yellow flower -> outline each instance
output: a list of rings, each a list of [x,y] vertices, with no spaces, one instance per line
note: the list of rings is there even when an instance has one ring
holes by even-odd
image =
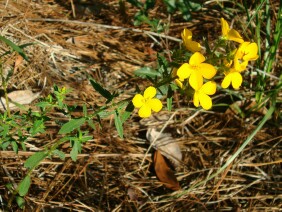
[[[244,71],[247,67],[249,61],[256,60],[259,56],[257,55],[258,49],[257,43],[243,42],[239,47],[235,54],[234,59],[234,68],[232,68],[226,73],[221,85],[223,89],[224,88],[228,88],[231,83],[234,89],[238,89],[241,85],[243,80],[242,76],[240,72]]]
[[[221,18],[222,31],[222,35],[224,39],[231,40],[239,43],[243,43],[244,41],[243,39],[239,33],[239,32],[233,29],[230,29],[230,28],[228,24],[224,18]]]
[[[252,61],[258,59],[258,47],[256,43],[244,42],[239,46],[239,47],[235,55],[234,60],[234,66],[237,71],[241,71],[245,70],[247,66],[249,61]]]
[[[197,90],[195,90],[193,101],[194,104],[197,108],[200,104],[205,110],[209,110],[212,106],[212,101],[209,95],[211,95],[215,94],[216,90],[216,83],[211,81],[210,81],[206,83],[201,87]]]
[[[222,88],[226,88],[229,87],[230,84],[232,84],[232,87],[235,89],[239,89],[240,85],[241,86],[243,79],[241,74],[240,71],[237,71],[233,68],[231,68],[224,78],[221,84]]]
[[[197,52],[193,54],[189,60],[189,65],[188,63],[184,63],[177,71],[177,76],[182,80],[189,78],[189,83],[194,90],[198,90],[203,84],[203,78],[208,79],[210,79],[215,76],[216,72],[216,71],[215,67],[207,63],[203,63],[205,60],[205,58],[201,53]]]
[[[145,118],[150,117],[151,113],[151,109],[152,110],[155,112],[159,112],[162,108],[162,104],[160,100],[156,98],[154,98],[156,94],[156,88],[150,86],[144,91],[144,95],[143,96],[140,94],[136,94],[132,100],[133,104],[136,108],[140,108],[138,114],[141,118]]]
[[[198,42],[192,41],[192,32],[186,28],[182,31],[182,33],[181,34],[183,42],[187,50],[191,51],[192,52],[197,52],[201,50],[201,46]]]

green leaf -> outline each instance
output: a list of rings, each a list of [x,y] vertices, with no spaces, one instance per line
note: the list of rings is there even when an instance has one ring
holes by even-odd
[[[36,153],[29,157],[24,164],[24,167],[32,169],[33,168],[39,164],[43,159],[47,157],[47,154],[44,152],[36,152]]]
[[[94,138],[92,137],[94,136],[84,136],[80,138],[79,141],[83,143],[88,141]]]
[[[11,192],[15,191],[14,190],[14,187],[12,183],[9,183],[5,184],[5,187]]]
[[[118,133],[121,138],[123,138],[123,129],[122,122],[119,116],[118,111],[115,111],[115,115],[114,117],[115,121],[115,125]]]
[[[76,161],[77,159],[78,152],[79,154],[81,151],[81,145],[80,141],[76,140],[73,141],[73,146],[71,151],[70,154],[73,161]]]
[[[120,117],[122,123],[123,123],[129,118],[131,114],[134,109],[134,105],[133,105],[132,101],[130,101],[125,110]]]
[[[134,72],[135,75],[145,78],[148,77],[152,78],[156,77],[160,77],[162,75],[154,69],[153,69],[149,67],[144,67],[142,68],[141,68],[135,71]]]
[[[28,175],[23,179],[25,180],[22,180],[18,187],[18,192],[20,196],[25,196],[28,192],[31,182],[31,179],[29,175]]]
[[[19,48],[24,49],[26,47],[31,46],[29,45],[34,45],[34,43],[25,43],[27,44],[19,45]],[[6,51],[5,53],[0,56],[1,57],[5,56],[6,55],[10,54],[14,51]]]
[[[100,118],[103,118],[101,119],[106,118],[111,115],[114,114],[114,111],[111,111],[101,110],[98,114]]]
[[[96,130],[95,124],[94,124],[93,120],[87,120],[88,125],[94,130]]]
[[[14,141],[12,141],[11,144],[14,152],[17,153],[18,153],[18,146],[16,142]]]
[[[26,151],[26,146],[24,142],[19,143],[21,144],[21,147],[23,151]]]
[[[65,153],[59,150],[55,149],[53,152],[53,154],[58,156],[61,160],[64,160],[65,158]]]
[[[176,0],[164,0],[165,6],[166,4],[167,10],[170,14],[171,13],[175,12],[176,8]]]
[[[146,0],[144,6],[145,11],[146,11],[153,8],[155,5],[155,0]]]
[[[0,126],[0,134],[3,138],[7,136],[9,132],[9,125],[2,125],[4,126]]]
[[[168,111],[171,111],[172,109],[172,97],[168,98],[167,99],[167,105]]]
[[[20,197],[21,196],[16,196],[16,200],[17,204],[19,207],[19,208],[23,209],[24,205],[25,205],[25,201],[24,198]]]
[[[87,117],[87,108],[85,104],[83,104],[83,113],[84,117]]]
[[[6,149],[11,143],[11,141],[5,141],[3,142],[2,140],[1,144],[1,148],[4,150],[6,150]]]
[[[82,118],[78,119],[73,119],[66,123],[62,126],[58,133],[61,134],[65,134],[71,132],[76,129],[80,128],[80,126],[84,124],[86,120],[86,118]]]
[[[95,80],[91,79],[90,80],[91,84],[96,91],[98,92],[110,102],[113,98],[112,94],[107,90],[105,89],[98,83]]]
[[[168,111],[171,111],[172,109],[172,104],[173,96],[173,92],[171,87],[169,84],[167,95],[167,105]]]
[[[45,132],[44,128],[45,130],[44,121],[42,120],[36,120],[33,125],[34,126],[30,129],[30,133],[32,137],[33,136],[37,134],[38,133],[43,133]]]
[[[37,105],[35,106],[43,108],[54,106],[48,102],[39,102],[35,104]]]
[[[2,36],[0,36],[0,40],[1,40],[11,47],[12,49],[18,53],[27,61],[28,61],[28,60],[27,56],[26,56],[21,48],[14,43],[8,39]]]

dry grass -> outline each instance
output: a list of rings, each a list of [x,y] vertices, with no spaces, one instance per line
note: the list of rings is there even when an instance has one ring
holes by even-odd
[[[124,126],[125,139],[120,139],[110,118],[103,121],[103,128],[92,132],[95,138],[85,144],[77,162],[73,162],[68,154],[64,162],[58,158],[46,159],[32,174],[32,186],[25,199],[27,203],[25,211],[60,211],[64,209],[72,211],[192,211],[214,210],[227,211],[243,210],[254,211],[279,211],[282,204],[281,144],[282,140],[281,126],[277,128],[269,122],[255,137],[252,142],[223,173],[205,184],[192,189],[188,194],[177,197],[183,190],[174,193],[163,187],[156,178],[151,166],[151,153],[146,156],[144,165],[139,167],[149,146],[145,136],[148,125],[159,127],[166,126],[166,122],[153,117],[147,122],[141,121],[134,115]],[[123,97],[132,95],[137,82],[141,87],[147,83],[142,80],[134,77],[133,71],[144,66],[155,66],[156,51],[178,46],[177,40],[183,27],[188,26],[197,32],[206,33],[211,39],[216,31],[221,29],[218,21],[221,14],[208,11],[189,23],[179,23],[176,18],[171,20],[170,38],[161,38],[149,33],[150,28],[133,28],[130,22],[136,11],[126,3],[128,10],[126,15],[119,11],[118,1],[110,0],[94,3],[86,10],[77,7],[75,20],[70,1],[45,0],[40,2],[26,0],[18,1],[5,1],[0,3],[0,34],[18,44],[35,43],[25,49],[29,58],[29,62],[24,62],[11,79],[10,90],[26,89],[43,90],[43,96],[50,92],[54,83],[71,88],[72,92],[68,97],[69,103],[84,104],[103,104],[102,100],[87,81],[86,72],[111,91],[119,90],[124,92]],[[164,112],[160,114],[166,117],[174,116],[165,130],[171,133],[176,142],[180,144],[184,157],[181,167],[177,170],[176,174],[181,186],[184,190],[205,179],[220,167],[235,152],[245,139],[256,127],[260,114],[243,119],[228,110],[212,112],[198,112],[191,108],[187,108],[183,101],[176,101],[176,113]],[[4,210],[10,195],[5,186],[8,183],[18,183],[25,175],[26,171],[23,167],[23,163],[28,156],[57,140],[57,126],[50,122],[47,133],[30,141],[26,152],[20,151],[17,155],[11,151],[0,151],[0,193],[3,203],[0,200],[0,209]],[[4,59],[6,68],[12,66],[16,57],[14,53],[10,58]],[[0,46],[0,52],[7,50],[7,46]],[[69,153],[69,146],[64,144],[63,149]],[[131,200],[129,194],[134,194],[137,200]],[[18,211],[15,203],[11,210]],[[154,12],[161,11],[161,5]],[[159,40],[160,46],[153,40]],[[53,116],[59,116],[54,112]]]

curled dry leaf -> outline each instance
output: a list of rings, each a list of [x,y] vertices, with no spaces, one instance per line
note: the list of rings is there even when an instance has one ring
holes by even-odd
[[[9,102],[9,106],[10,110],[15,110],[17,107],[15,103],[23,105],[28,104],[29,104],[37,98],[40,94],[40,92],[34,93],[32,91],[28,90],[17,90],[19,91],[14,91],[8,94]],[[1,97],[0,110],[2,110],[6,109],[6,101],[4,97]]]
[[[148,130],[146,136],[150,143],[154,142],[154,144],[153,145],[156,150],[161,150],[162,154],[168,159],[170,160],[175,167],[178,167],[182,158],[182,154],[179,145],[175,142],[174,142],[172,137],[170,133],[162,133],[158,132],[155,128],[148,128]]]
[[[175,190],[175,191],[180,189],[181,188],[178,181],[173,172],[168,165],[167,162],[164,157],[159,150],[156,150],[154,154],[154,167],[156,174],[158,178],[164,185],[165,186],[170,189]]]

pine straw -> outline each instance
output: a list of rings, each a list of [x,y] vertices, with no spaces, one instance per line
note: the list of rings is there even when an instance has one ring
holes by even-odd
[[[160,128],[167,124],[166,131],[172,134],[174,139],[181,147],[184,159],[176,174],[181,186],[185,190],[204,180],[222,166],[255,128],[262,113],[243,119],[229,110],[214,112],[205,112],[187,108],[187,104],[181,100],[176,102],[176,113],[164,112],[146,121],[140,119],[135,115],[124,125],[125,139],[120,139],[114,127],[113,120],[109,118],[103,121],[103,129],[90,130],[94,139],[86,143],[76,162],[72,162],[69,153],[64,162],[58,158],[45,159],[32,174],[32,185],[25,199],[27,203],[24,211],[51,211],[64,209],[76,211],[137,211],[153,211],[214,210],[231,211],[245,208],[251,211],[278,211],[282,204],[281,161],[281,148],[282,136],[281,131],[269,123],[258,133],[250,144],[222,174],[184,195],[177,197],[183,190],[174,193],[163,187],[156,178],[152,168],[152,151],[145,156],[149,144],[145,137],[148,125]],[[0,24],[2,35],[18,44],[36,43],[24,49],[30,61],[22,63],[11,79],[10,90],[26,89],[43,90],[42,95],[49,94],[54,83],[71,88],[73,92],[67,97],[70,104],[103,104],[103,100],[90,85],[87,79],[87,73],[111,91],[118,90],[123,92],[122,98],[131,95],[136,85],[145,86],[146,82],[134,77],[133,71],[144,66],[155,66],[156,52],[160,49],[168,48],[178,45],[175,41],[184,26],[200,31],[210,29],[208,36],[213,36],[213,31],[220,30],[220,26],[215,27],[211,25],[218,22],[220,14],[216,17],[208,12],[189,23],[172,22],[170,32],[174,39],[157,37],[149,32],[148,28],[129,30],[133,26],[129,23],[136,11],[127,4],[128,10],[125,15],[118,10],[118,1],[105,1],[93,4],[91,13],[84,14],[78,10],[77,20],[72,20],[73,11],[69,2],[48,0],[38,3],[25,0],[20,2],[8,1],[0,3],[0,9],[2,20]],[[20,151],[17,155],[10,150],[0,152],[0,192],[3,203],[7,204],[10,194],[4,185],[8,183],[17,184],[25,175],[27,170],[22,166],[27,157],[55,142],[59,137],[57,136],[58,126],[50,120],[46,133],[30,140],[27,144],[27,152]],[[3,58],[5,67],[12,67],[17,55]],[[162,116],[170,117],[174,116],[170,124],[157,119]],[[160,4],[153,13],[162,16],[162,5]],[[61,148],[68,153],[70,149],[68,144],[64,144]],[[1,46],[1,53],[7,51],[7,46]],[[168,46],[164,46],[161,41],[168,39]],[[61,114],[55,113],[49,116],[57,117]],[[0,201],[3,211],[6,206]],[[145,164],[140,165],[145,157]],[[12,206],[16,211],[16,203]],[[57,20],[51,22],[48,18]],[[155,41],[159,41],[160,47]]]

